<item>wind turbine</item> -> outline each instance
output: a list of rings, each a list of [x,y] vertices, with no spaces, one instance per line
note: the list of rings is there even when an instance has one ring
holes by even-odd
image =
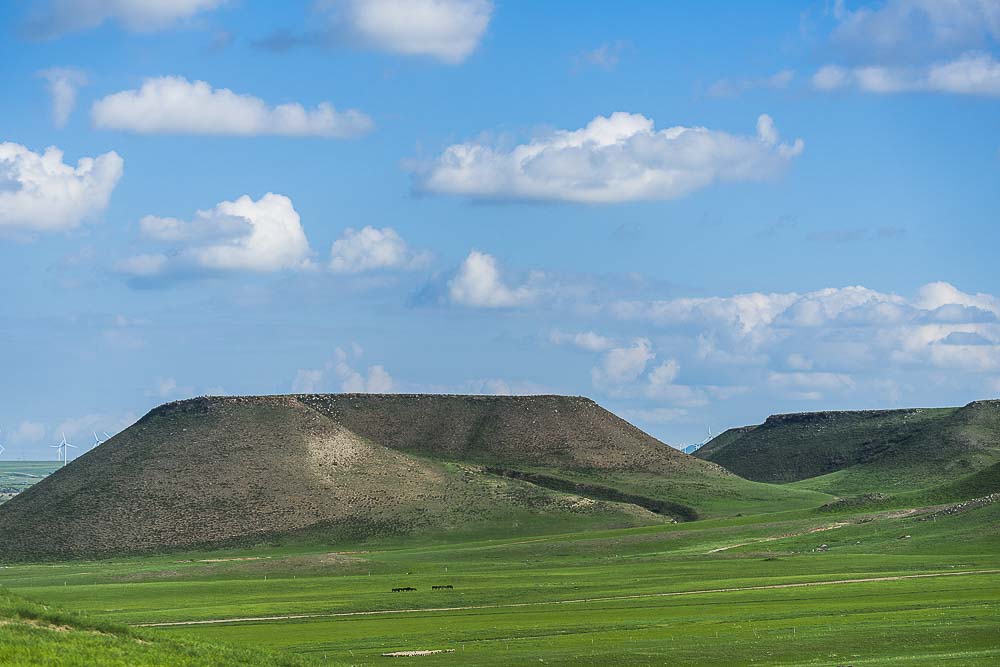
[[[5,452],[5,448],[2,443],[2,429],[0,429],[0,456],[2,456]]]
[[[105,441],[100,439],[96,432],[97,431],[93,432],[95,442],[94,443],[91,447],[90,449],[92,450],[105,442]]]
[[[68,457],[68,448],[75,448],[77,447],[71,444],[67,441],[64,431],[62,434],[62,440],[60,444],[52,446],[53,448],[57,448],[57,452],[61,454],[61,459],[63,467],[66,465]]]

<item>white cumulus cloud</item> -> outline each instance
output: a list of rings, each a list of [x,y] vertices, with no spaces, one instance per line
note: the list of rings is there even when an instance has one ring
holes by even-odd
[[[405,55],[430,57],[452,65],[462,62],[476,49],[488,26],[493,12],[493,3],[489,0],[328,0],[323,4],[332,14],[334,37],[360,46]]]
[[[616,112],[607,117],[597,116],[582,129],[558,131],[509,150],[475,142],[450,145],[438,159],[417,168],[415,175],[416,186],[423,191],[490,200],[540,200],[594,203],[674,199],[717,182],[750,181],[771,178],[804,149],[802,140],[781,144],[771,117],[760,115],[755,136],[740,136],[702,127],[672,127],[656,131],[652,120],[639,114]]]
[[[413,251],[394,229],[388,227],[380,229],[370,226],[358,230],[351,228],[346,229],[341,237],[332,243],[329,267],[334,273],[351,274],[383,269],[404,270],[418,269],[427,265],[430,260],[430,253]]]
[[[162,252],[135,255],[119,263],[119,272],[138,277],[149,277],[172,272],[201,271],[245,271],[268,272],[283,270],[304,270],[312,267],[310,247],[298,214],[289,198],[280,194],[268,193],[255,201],[247,194],[234,201],[224,201],[211,209],[198,211],[192,221],[148,216],[140,220],[140,231],[145,240],[169,246]]]
[[[393,378],[383,365],[369,365],[365,374],[355,369],[351,363],[352,356],[356,359],[362,356],[363,352],[358,344],[353,344],[351,353],[339,347],[335,349],[334,359],[328,362],[320,369],[299,369],[291,385],[294,393],[315,393],[324,391],[334,385],[339,391],[351,393],[391,393],[395,385]]]
[[[7,228],[31,231],[50,231],[71,229],[104,210],[123,172],[123,160],[113,151],[94,158],[86,157],[79,159],[75,167],[63,162],[63,152],[54,147],[48,147],[41,155],[15,143],[0,143],[0,230]]]
[[[655,358],[650,339],[644,338],[636,338],[630,345],[611,349],[605,353],[599,365],[592,369],[592,380],[595,385],[602,387],[620,385],[633,382],[645,372],[647,364]]]
[[[252,95],[238,94],[226,88],[214,88],[205,81],[189,81],[183,77],[168,76],[145,79],[140,89],[123,91],[109,95],[95,102],[92,108],[92,120],[100,128],[146,133],[313,136],[343,138],[360,136],[370,131],[375,124],[368,116],[357,110],[338,111],[328,102],[321,103],[311,111],[296,102],[272,106]]]
[[[459,268],[456,274],[448,283],[448,294],[451,301],[456,304],[470,307],[499,308],[520,306],[532,302],[538,295],[538,290],[529,284],[512,287],[504,283],[497,261],[493,256],[473,249],[469,254]]]

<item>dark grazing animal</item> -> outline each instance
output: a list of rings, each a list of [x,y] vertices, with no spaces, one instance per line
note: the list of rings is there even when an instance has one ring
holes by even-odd
[[[432,590],[453,589],[453,585],[432,585]]]
[[[402,592],[415,591],[418,589],[411,587],[398,587],[392,589],[392,592]]]

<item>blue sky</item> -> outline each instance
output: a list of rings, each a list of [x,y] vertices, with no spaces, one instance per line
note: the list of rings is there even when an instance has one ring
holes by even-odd
[[[787,411],[955,404],[1000,395],[1000,186],[1000,1],[956,0],[947,12],[937,2],[535,2],[471,0],[347,0],[277,3],[207,0],[54,0],[0,5],[0,76],[5,92],[0,110],[0,426],[8,457],[47,458],[64,430],[71,442],[90,443],[93,430],[116,432],[160,402],[194,395],[342,391],[586,394],[673,445]]]

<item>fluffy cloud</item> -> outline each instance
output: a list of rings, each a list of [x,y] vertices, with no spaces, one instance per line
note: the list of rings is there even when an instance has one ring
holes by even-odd
[[[604,351],[613,347],[614,343],[611,339],[591,331],[572,333],[555,330],[550,333],[549,341],[557,345],[566,344],[570,344],[581,349],[594,352]]]
[[[167,251],[156,253],[135,255],[118,264],[118,271],[136,277],[149,277],[173,272],[208,271],[247,271],[266,272],[307,269],[312,267],[310,246],[290,198],[278,194],[268,193],[256,201],[245,195],[234,201],[225,201],[208,210],[198,211],[192,221],[147,216],[140,221],[140,231],[145,240],[169,246]]]
[[[894,321],[907,316],[906,301],[902,297],[882,293],[860,286],[829,288],[803,294],[793,293],[753,293],[722,297],[682,298],[644,302],[618,302],[612,306],[613,312],[623,319],[644,319],[661,324],[707,323],[721,326],[733,336],[752,337],[777,325],[783,324],[799,327],[818,327],[842,317],[846,323],[874,321]]]
[[[653,366],[657,355],[649,338],[641,337],[633,340],[629,345],[613,348],[604,353],[597,365],[591,369],[591,381],[595,388],[611,396],[648,399],[659,402],[666,401],[675,406],[689,407],[706,404],[707,398],[704,390],[675,383],[680,373],[680,363],[675,359],[667,359]]]
[[[287,103],[272,107],[255,96],[238,94],[226,88],[215,89],[205,81],[191,82],[182,77],[147,78],[139,89],[114,93],[94,103],[92,113],[93,123],[100,128],[146,133],[313,136],[343,138],[360,136],[370,131],[374,125],[370,118],[357,110],[338,111],[325,101],[311,111],[296,103]]]
[[[488,0],[327,0],[324,5],[332,14],[332,29],[336,39],[364,47],[406,55],[430,57],[452,65],[462,62],[474,51],[488,27],[493,11],[493,4]]]
[[[106,21],[116,21],[126,29],[135,32],[152,32],[168,28],[199,13],[213,9],[223,4],[227,0],[36,0],[34,11],[26,26],[28,34],[38,39],[49,39],[70,33],[95,28]]]
[[[655,357],[650,340],[646,338],[636,338],[629,346],[610,349],[604,355],[599,365],[592,369],[591,375],[594,385],[604,387],[632,383],[644,373],[647,365]]]
[[[473,249],[462,263],[454,277],[448,283],[448,296],[453,303],[464,306],[486,308],[499,308],[520,306],[531,302],[537,298],[539,291],[529,283],[514,288],[504,283],[496,260],[493,256]]]
[[[36,3],[35,11],[27,26],[29,33],[42,38],[50,38],[71,32],[93,28],[109,20],[114,20],[130,31],[149,32],[168,28],[199,13],[220,7],[226,0],[41,0]]]
[[[393,391],[394,380],[383,365],[372,365],[367,368],[367,373],[363,374],[352,367],[351,358],[360,358],[364,352],[355,343],[351,352],[338,347],[335,351],[335,358],[318,369],[299,369],[292,384],[292,390],[296,393],[315,393],[327,390],[334,382],[339,391],[351,393],[389,393]]]
[[[847,68],[831,65],[825,66],[816,72],[812,80],[814,87],[823,91],[828,91],[853,87],[861,91],[874,93],[931,92],[988,96],[1000,96],[1000,63],[989,54],[981,53],[968,53],[955,60],[918,68],[909,68],[878,66],[870,66]]]
[[[86,157],[78,160],[76,167],[63,163],[63,152],[54,147],[48,147],[42,154],[34,153],[24,146],[10,142],[0,144],[0,230],[7,228],[32,231],[50,231],[71,229],[101,212],[107,207],[111,194],[123,173],[123,160],[113,151],[94,158]]]
[[[52,112],[55,125],[60,128],[65,126],[76,104],[78,88],[86,84],[88,80],[85,73],[75,68],[50,68],[39,73],[48,83],[48,88],[52,101]]]
[[[983,293],[969,294],[963,292],[947,282],[935,282],[923,286],[918,290],[915,305],[920,308],[929,311],[937,311],[948,306],[959,306],[991,312],[996,316],[1000,316],[1000,299],[992,295]],[[957,311],[952,311],[958,316]]]
[[[840,48],[872,58],[911,57],[930,50],[963,50],[981,46],[990,41],[1000,39],[1000,2],[994,0],[888,0],[876,8],[870,6],[847,10],[843,0],[838,0],[834,7],[834,16],[838,23],[831,36],[831,42]]]
[[[673,127],[656,131],[652,120],[638,114],[617,112],[607,117],[596,117],[581,130],[559,130],[549,136],[506,150],[477,142],[452,145],[436,160],[419,168],[415,174],[416,186],[423,191],[491,200],[542,200],[593,203],[675,199],[716,182],[763,180],[774,175],[804,149],[801,139],[789,144],[781,144],[771,117],[763,115],[758,118],[756,136],[738,136],[701,127]]]
[[[334,273],[351,274],[381,269],[408,270],[423,268],[430,260],[430,253],[413,251],[394,229],[386,227],[381,229],[367,226],[360,230],[350,228],[346,229],[342,236],[332,244],[329,267]]]
[[[850,88],[874,93],[926,92],[991,96],[1000,96],[1000,63],[985,48],[1000,40],[1000,3],[996,0],[890,0],[877,8],[863,7],[849,12],[840,1],[834,8],[837,25],[830,36],[831,45],[840,50],[844,58],[857,64],[848,67],[833,64],[822,67],[813,75],[812,82],[816,89],[826,91]]]
[[[718,366],[748,365],[768,366],[771,358],[779,358],[791,372],[775,372],[767,379],[772,387],[814,399],[823,393],[852,387],[850,376],[841,371],[867,373],[876,369],[932,367],[980,372],[998,367],[1000,360],[1000,301],[994,295],[965,293],[950,284],[941,282],[924,285],[911,299],[862,287],[829,288],[807,293],[746,294],[727,297],[684,298],[645,302],[622,302],[612,305],[612,312],[622,319],[645,321],[665,331],[675,331],[697,336],[699,343],[693,355],[698,361]]]

